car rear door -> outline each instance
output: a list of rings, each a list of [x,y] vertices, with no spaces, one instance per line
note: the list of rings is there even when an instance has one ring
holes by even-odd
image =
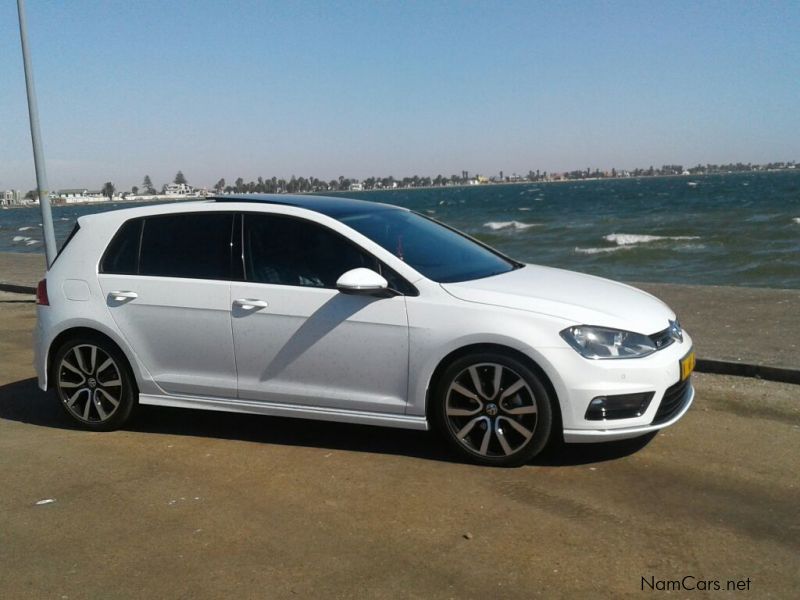
[[[217,212],[188,212],[135,219],[124,224],[109,246],[101,263],[99,279],[110,314],[128,343],[162,390],[168,394],[231,397],[236,397],[236,374],[230,318],[231,243],[234,219],[233,213]]]

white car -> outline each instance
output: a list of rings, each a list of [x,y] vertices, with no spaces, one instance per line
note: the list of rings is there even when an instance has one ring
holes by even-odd
[[[82,217],[38,289],[35,364],[41,389],[54,389],[65,411],[89,429],[108,430],[122,426],[137,403],[338,421],[424,430],[436,427],[455,450],[479,463],[506,466],[524,464],[557,436],[570,443],[636,438],[675,423],[689,409],[694,395],[689,376],[695,364],[691,341],[665,303],[638,289],[592,276],[518,262],[434,220],[400,207],[340,198],[248,195],[113,211]]]

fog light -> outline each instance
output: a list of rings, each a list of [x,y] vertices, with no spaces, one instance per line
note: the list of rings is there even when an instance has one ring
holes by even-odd
[[[585,415],[585,420],[608,420],[639,417],[643,415],[654,395],[654,392],[647,392],[643,393],[601,396],[591,399]]]

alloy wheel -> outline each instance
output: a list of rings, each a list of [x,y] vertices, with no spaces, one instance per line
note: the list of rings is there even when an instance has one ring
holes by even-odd
[[[468,451],[487,458],[512,456],[524,448],[535,434],[538,418],[538,407],[536,398],[531,388],[522,376],[509,367],[496,363],[478,363],[465,368],[452,381],[447,391],[445,406],[445,413],[447,424],[454,436]]]
[[[89,423],[104,423],[113,416],[122,401],[123,391],[123,381],[119,367],[111,356],[101,348],[92,344],[81,344],[73,347],[64,354],[58,368],[58,387],[59,397],[69,412],[79,420]]]

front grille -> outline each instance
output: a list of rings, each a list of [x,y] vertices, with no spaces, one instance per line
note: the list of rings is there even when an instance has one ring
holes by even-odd
[[[677,383],[668,388],[665,392],[663,398],[652,423],[654,425],[660,424],[668,421],[683,408],[690,395],[691,391],[690,377],[685,380]]]
[[[672,344],[675,340],[671,334],[671,330],[668,326],[668,328],[664,330],[651,335],[649,337],[655,345],[656,350],[661,350],[667,347]]]

